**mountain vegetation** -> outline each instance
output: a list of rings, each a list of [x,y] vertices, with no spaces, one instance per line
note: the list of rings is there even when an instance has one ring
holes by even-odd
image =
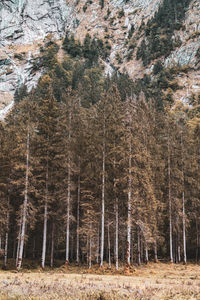
[[[157,11],[152,19],[148,20],[147,24],[142,23],[141,28],[144,32],[144,37],[140,45],[137,50],[137,59],[143,58],[142,59],[144,66],[146,66],[153,60],[163,56],[166,57],[177,47],[181,46],[181,40],[173,38],[173,34],[175,30],[180,30],[183,26],[182,22],[184,18],[187,8],[192,0],[164,0]]]

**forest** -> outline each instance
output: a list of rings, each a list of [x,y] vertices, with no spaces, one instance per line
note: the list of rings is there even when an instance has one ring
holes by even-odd
[[[9,259],[15,260],[18,271],[22,267],[25,258],[35,262],[43,268],[47,266],[54,267],[58,260],[63,264],[85,264],[90,268],[96,263],[102,268],[106,262],[110,267],[113,263],[117,271],[121,262],[128,268],[133,264],[141,264],[150,261],[166,260],[175,263],[191,261],[199,262],[200,196],[200,94],[195,94],[185,103],[174,100],[165,93],[169,85],[161,86],[155,82],[157,94],[153,93],[151,83],[145,79],[135,82],[130,79],[127,74],[116,73],[111,76],[104,76],[102,66],[99,62],[99,57],[107,54],[99,48],[109,49],[101,43],[87,36],[83,46],[67,36],[63,48],[67,52],[64,60],[60,63],[56,56],[58,49],[55,43],[50,40],[41,50],[41,58],[35,62],[35,70],[42,67],[46,70],[35,89],[28,93],[24,85],[16,91],[14,108],[0,125],[0,192],[1,196],[0,213],[0,252],[3,262],[3,268],[6,269]],[[77,58],[69,46],[66,50],[66,40],[76,44],[83,55]],[[85,47],[90,55],[86,56]]]

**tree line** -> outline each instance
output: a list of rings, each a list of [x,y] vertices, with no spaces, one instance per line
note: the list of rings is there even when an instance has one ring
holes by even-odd
[[[134,94],[123,101],[115,84],[102,94],[98,102],[85,108],[81,103],[81,94],[69,88],[58,102],[54,95],[52,79],[47,73],[40,81],[36,90],[17,103],[5,121],[1,124],[0,137],[1,178],[0,245],[5,267],[9,258],[16,258],[16,267],[20,269],[24,258],[40,260],[43,268],[47,265],[53,267],[55,258],[67,262],[87,263],[90,269],[93,263],[103,265],[106,259],[110,267],[113,262],[118,270],[120,262],[124,262],[128,268],[133,263],[142,264],[150,259],[169,258],[171,262],[187,262],[187,256],[198,261],[199,255],[199,212],[200,208],[199,197],[200,154],[199,95],[192,98],[190,107],[178,102],[173,105],[166,104],[162,111],[157,111],[154,99],[147,102],[142,92],[137,98]]]
[[[41,56],[34,62],[33,71],[39,68],[45,69],[45,73],[34,90],[28,93],[25,85],[16,90],[14,108],[0,125],[0,179],[1,208],[0,213],[0,253],[3,259],[3,266],[6,267],[10,258],[15,259],[17,269],[21,268],[24,258],[40,263],[43,268],[47,265],[54,266],[60,263],[86,263],[90,269],[93,264],[98,264],[102,267],[106,260],[110,267],[113,262],[117,270],[122,262],[129,268],[132,263],[140,264],[149,260],[168,259],[172,262],[187,262],[187,258],[198,261],[199,257],[199,247],[200,205],[199,201],[200,149],[199,135],[200,131],[199,113],[200,95],[192,95],[187,105],[180,102],[173,103],[173,97],[169,97],[164,88],[146,77],[134,83],[126,74],[115,74],[111,77],[103,76],[103,67],[93,55],[75,58],[66,56],[62,62],[58,62],[57,55],[59,48],[53,41],[49,41],[41,49]],[[99,42],[86,36],[82,49],[93,53]],[[69,37],[67,32],[63,45],[66,52],[69,54]],[[163,72],[158,65],[154,73],[159,75]]]

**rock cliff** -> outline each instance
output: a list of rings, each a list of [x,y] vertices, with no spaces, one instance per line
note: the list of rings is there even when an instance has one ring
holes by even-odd
[[[106,1],[94,0],[93,1],[83,0],[2,0],[0,6],[0,109],[12,103],[13,96],[17,87],[25,82],[29,90],[36,84],[43,71],[39,70],[32,72],[32,67],[40,52],[40,48],[46,38],[50,36],[58,41],[64,37],[66,30],[74,33],[77,39],[83,40],[86,33],[103,39],[107,39],[112,47],[109,59],[105,62],[108,70],[114,65],[121,73],[125,68],[131,77],[136,79],[141,78],[146,74],[152,74],[153,67],[157,59],[153,59],[145,66],[141,59],[137,59],[137,50],[143,39],[145,40],[145,30],[148,26],[148,20],[151,20],[162,4],[164,0],[116,0]],[[176,47],[166,56],[158,57],[166,67],[177,66],[182,68],[189,67],[187,74],[180,72],[177,75],[177,79],[186,89],[176,92],[175,97],[184,99],[190,93],[200,91],[200,79],[199,56],[197,55],[200,45],[200,4],[199,0],[191,0],[187,8],[182,22],[182,26],[174,31],[171,38],[178,41]]]

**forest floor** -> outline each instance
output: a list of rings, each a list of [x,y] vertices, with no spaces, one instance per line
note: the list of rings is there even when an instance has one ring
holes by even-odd
[[[125,276],[122,268],[117,273],[107,268],[100,269],[94,267],[91,271],[84,268],[69,266],[65,266],[52,270],[48,269],[44,271],[40,269],[31,270],[25,269],[20,272],[14,271],[0,271],[0,300],[16,299],[20,300],[24,299],[37,300],[51,299],[60,300],[65,299],[69,300],[80,299],[87,299],[91,300],[95,299],[104,300],[120,299],[118,300],[129,299],[200,299],[200,266],[191,264],[185,266],[180,264],[179,265],[163,263],[149,263],[148,265],[132,268]]]

